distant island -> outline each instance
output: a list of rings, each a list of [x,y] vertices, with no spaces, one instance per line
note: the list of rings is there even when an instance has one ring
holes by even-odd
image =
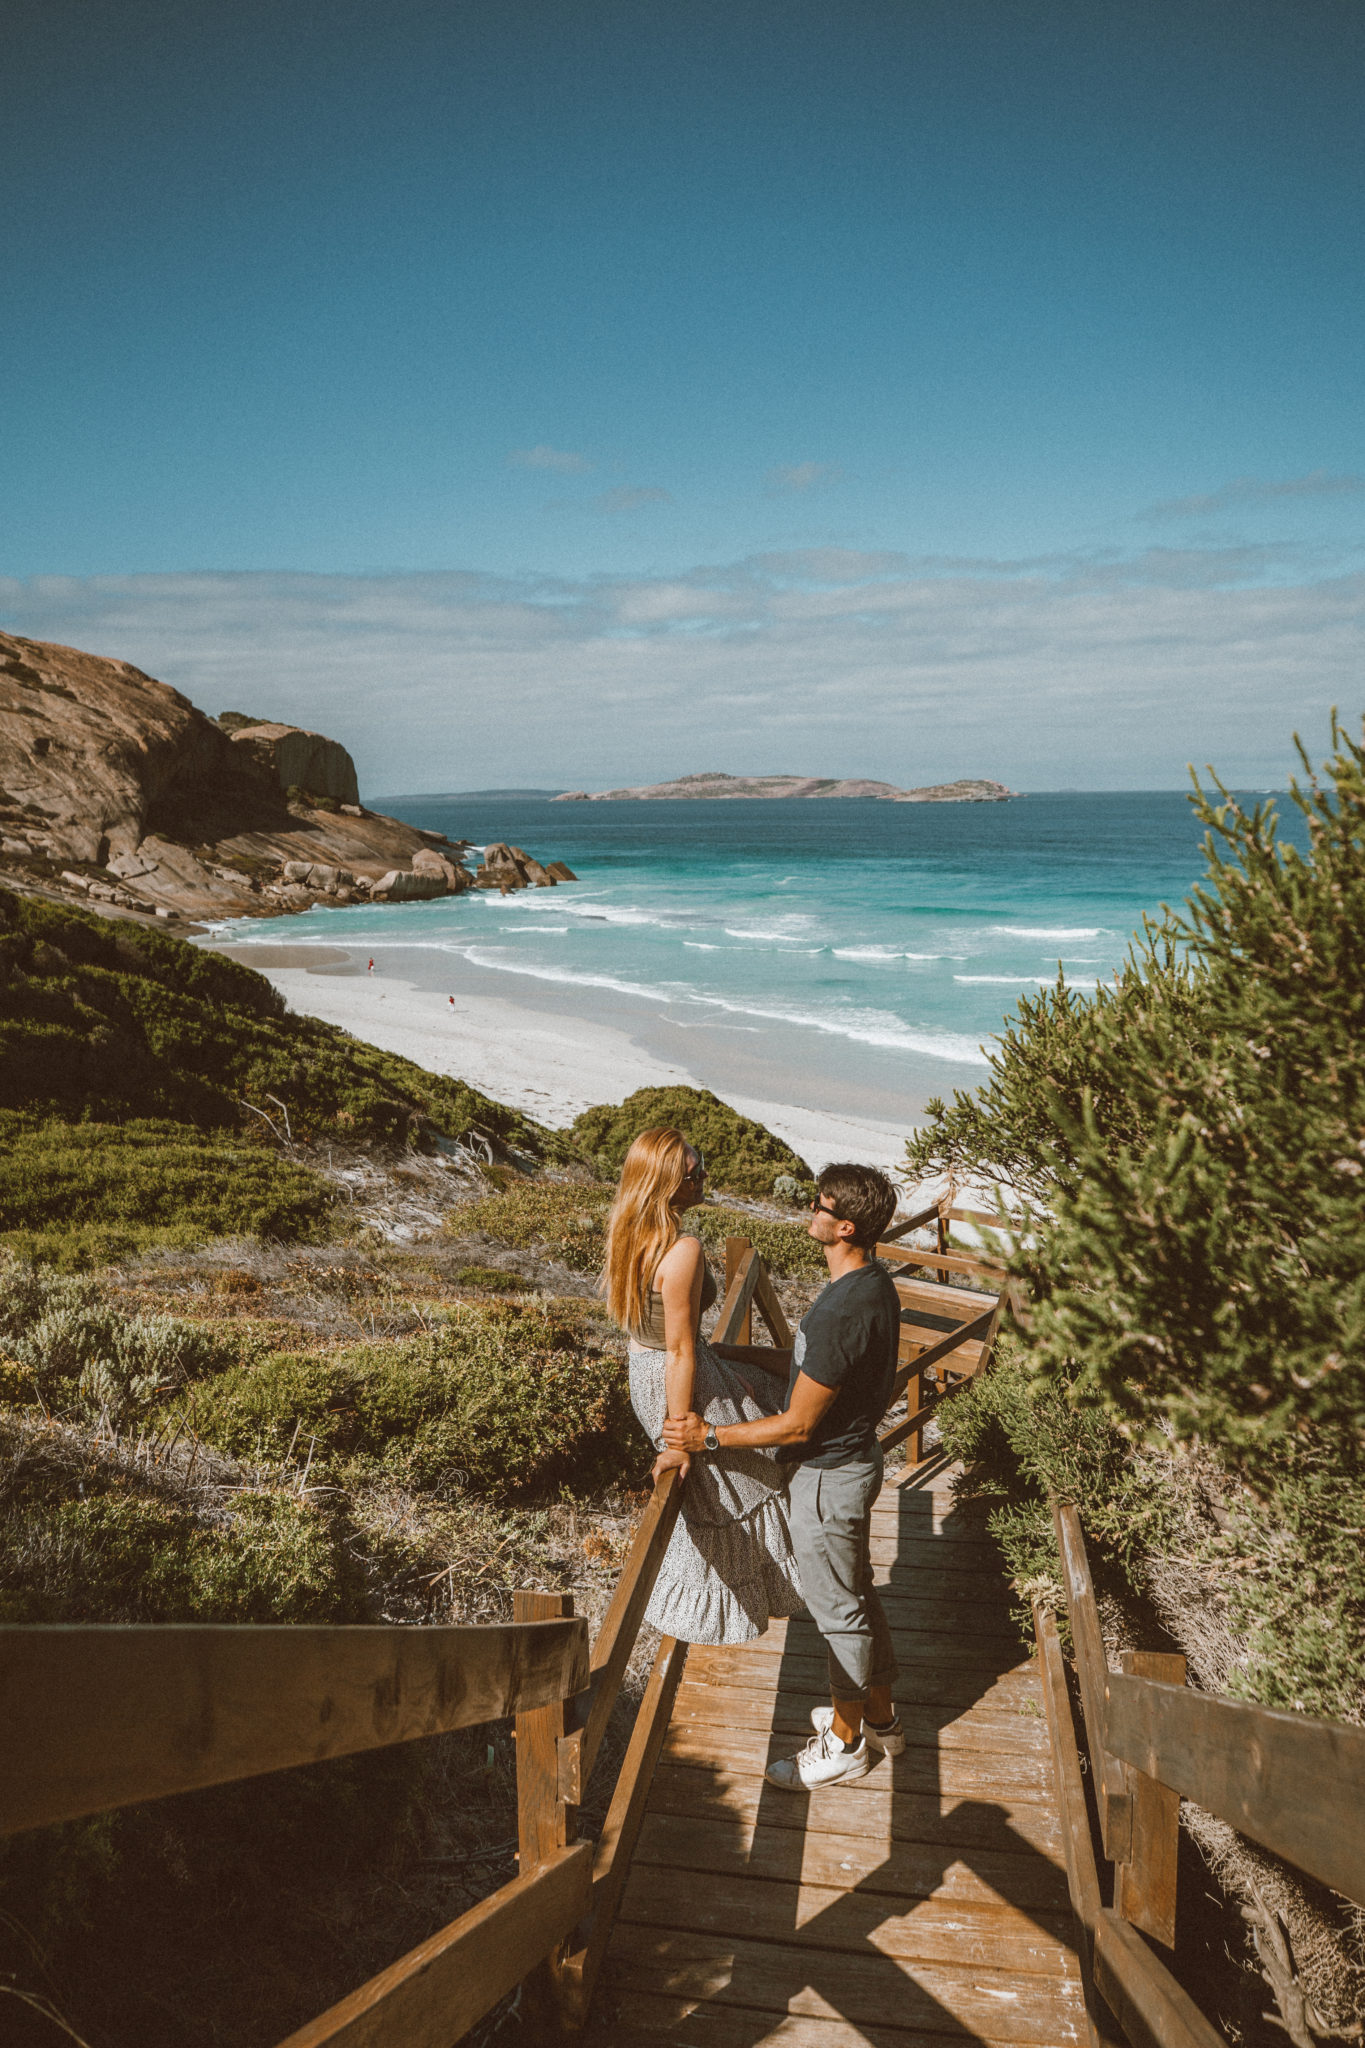
[[[790,775],[736,776],[717,771],[692,774],[659,785],[620,788],[602,792],[570,791],[557,796],[554,801],[785,799],[869,799],[904,803],[1004,801],[1016,794],[1000,782],[986,779],[962,779],[950,783],[907,790],[875,780],[814,778]]]

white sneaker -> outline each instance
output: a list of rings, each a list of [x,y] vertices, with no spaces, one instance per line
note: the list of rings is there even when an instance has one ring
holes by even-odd
[[[765,1775],[768,1782],[782,1789],[799,1792],[858,1778],[868,1773],[872,1762],[867,1743],[861,1739],[856,1749],[848,1752],[827,1727],[817,1733],[795,1757],[776,1761],[768,1766]]]
[[[890,1756],[898,1756],[904,1752],[906,1745],[901,1723],[898,1714],[889,1726],[879,1730],[865,1719],[862,1724],[862,1733],[869,1751]],[[833,1706],[820,1706],[812,1710],[811,1717],[812,1726],[821,1733],[832,1726]]]

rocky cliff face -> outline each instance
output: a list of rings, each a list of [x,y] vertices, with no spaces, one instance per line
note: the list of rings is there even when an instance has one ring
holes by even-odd
[[[359,805],[357,774],[351,756],[339,743],[313,732],[282,724],[265,723],[238,728],[231,734],[233,746],[245,749],[283,791],[297,788],[341,803]]]
[[[351,756],[336,742],[286,726],[264,724],[227,732],[178,692],[130,665],[61,646],[0,634],[0,867],[16,885],[169,916],[221,916],[297,909],[319,900],[348,900],[394,873],[410,872],[416,855],[437,846],[454,872],[462,849],[442,837],[360,809]],[[298,788],[330,805],[290,802],[285,790]],[[461,868],[456,887],[471,880]]]
[[[561,863],[541,864],[521,849],[495,845],[476,875],[461,864],[467,845],[362,808],[355,767],[346,748],[322,735],[233,713],[211,720],[177,691],[123,662],[0,633],[0,883],[126,913],[179,918],[275,915],[324,903],[420,901],[477,886],[516,889],[575,879]]]

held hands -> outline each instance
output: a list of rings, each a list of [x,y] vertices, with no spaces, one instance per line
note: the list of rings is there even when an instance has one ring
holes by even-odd
[[[703,1418],[695,1413],[690,1413],[686,1416],[667,1419],[664,1424],[663,1434],[669,1452],[674,1451],[687,1453],[704,1451],[707,1426]]]

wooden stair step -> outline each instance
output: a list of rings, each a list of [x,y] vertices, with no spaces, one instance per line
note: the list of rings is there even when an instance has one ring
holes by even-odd
[[[951,1751],[947,1753],[909,1749],[899,1758],[881,1758],[868,1775],[885,1774],[898,1790],[944,1791],[959,1797],[991,1797],[1006,1793],[1015,1798],[1049,1799],[1053,1796],[1051,1763],[1049,1756]],[[762,1729],[729,1728],[722,1742],[727,1763],[761,1774],[769,1762],[794,1753],[792,1737]],[[665,1738],[662,1757],[671,1763],[705,1766],[713,1760],[718,1746],[714,1726],[674,1723]]]
[[[1056,1864],[1022,1846],[1013,1852],[975,1846],[965,1853],[952,1845],[886,1840],[858,1833],[809,1833],[734,1814],[681,1817],[654,1813],[647,1817],[635,1852],[634,1863],[852,1889],[910,1899],[937,1898],[1044,1908],[1065,1915],[1069,1905],[1065,1874]]]
[[[873,1843],[912,1841],[961,1849],[993,1848],[1005,1853],[1033,1852],[1062,1869],[1063,1853],[1061,1823],[1053,1806],[1004,1794],[988,1799],[964,1799],[942,1791],[903,1791],[872,1774],[857,1783],[818,1790],[805,1800],[771,1787],[761,1775],[721,1761],[706,1768],[660,1763],[651,1790],[650,1813],[720,1818],[741,1826],[758,1824],[806,1833],[856,1834]]]
[[[803,1739],[812,1734],[811,1708],[828,1703],[828,1692],[749,1690],[683,1682],[675,1702],[672,1719],[681,1725],[705,1724],[714,1731],[711,1739],[722,1748],[728,1728],[765,1729]],[[1024,1713],[1017,1707],[994,1713],[974,1706],[964,1714],[950,1708],[926,1707],[916,1704],[899,1706],[900,1722],[907,1746],[938,1753],[962,1749],[1021,1754],[1047,1754],[1050,1746],[1043,1717]]]
[[[1077,1972],[1070,1911],[1036,1907],[1027,1912],[1000,1902],[929,1897],[897,1902],[876,1891],[711,1872],[702,1886],[690,1872],[656,1864],[639,1868],[629,1883],[620,1909],[623,1923],[765,1941],[798,1940],[805,1949],[877,1954],[914,1965],[925,1963],[1066,1979]]]
[[[800,1940],[760,1941],[627,1924],[620,1927],[613,1953],[613,1980],[625,1989],[765,2013],[834,2019],[860,2028],[884,2023],[890,2013],[906,2031],[962,2040],[964,2034],[990,2048],[1068,2048],[1085,2040],[1085,2019],[1078,1981],[1070,1976],[1041,1981],[1035,1973],[905,1963],[868,1949],[853,1954],[830,1951],[814,1955]]]

